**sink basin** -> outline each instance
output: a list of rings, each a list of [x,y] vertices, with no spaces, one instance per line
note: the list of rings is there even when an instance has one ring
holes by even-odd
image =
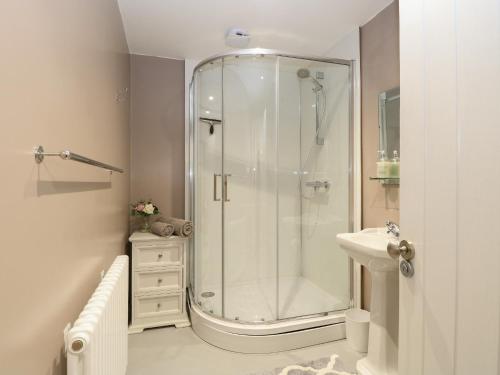
[[[371,275],[372,285],[370,308],[370,318],[368,352],[366,357],[358,361],[356,367],[359,375],[397,375],[398,360],[397,356],[398,346],[398,297],[399,291],[398,260],[390,257],[387,252],[387,246],[390,241],[398,242],[392,234],[387,234],[385,228],[368,228],[356,233],[346,233],[338,234],[336,238],[341,248],[345,250],[349,256],[369,270]]]
[[[368,228],[356,233],[343,233],[337,235],[337,241],[342,248],[355,260],[362,265],[366,267],[371,271],[377,271],[384,272],[397,270],[398,266],[398,260],[390,257],[387,252],[387,244],[391,241],[396,242],[396,238],[391,234],[387,234],[385,228]]]

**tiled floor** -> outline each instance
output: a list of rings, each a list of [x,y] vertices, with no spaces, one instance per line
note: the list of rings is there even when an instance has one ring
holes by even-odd
[[[328,356],[338,354],[349,371],[355,373],[355,362],[363,356],[349,348],[345,340],[328,343],[285,352],[269,354],[244,354],[231,352],[217,348],[203,341],[189,328],[164,328],[148,330],[142,333],[129,336],[129,361],[127,375],[244,375],[254,372],[268,370],[292,364],[302,363]]]

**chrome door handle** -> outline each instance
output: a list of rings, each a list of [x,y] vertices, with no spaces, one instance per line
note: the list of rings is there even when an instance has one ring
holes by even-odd
[[[414,258],[415,254],[415,249],[412,243],[403,239],[399,244],[393,242],[389,242],[387,246],[387,252],[392,258],[397,259],[401,256],[404,259],[408,261]]]
[[[224,201],[226,202],[230,202],[230,199],[228,199],[228,177],[230,177],[233,175],[229,174],[225,174],[224,177],[224,192],[223,197],[224,195]]]
[[[217,198],[217,177],[221,177],[221,174],[215,174],[214,172],[213,179],[213,201],[221,201],[221,199],[219,198]]]

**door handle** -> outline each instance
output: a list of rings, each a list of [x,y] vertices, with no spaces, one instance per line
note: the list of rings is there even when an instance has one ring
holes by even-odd
[[[228,177],[230,177],[233,175],[229,174],[225,174],[224,177],[224,201],[226,202],[230,202],[230,199],[228,197]]]
[[[393,242],[389,242],[387,246],[387,253],[394,259],[398,259],[400,256],[407,261],[413,259],[415,255],[415,249],[412,243],[403,239],[399,244]]]
[[[221,174],[215,174],[214,172],[213,179],[213,201],[217,202],[222,200],[219,198],[217,198],[217,177],[221,177]]]

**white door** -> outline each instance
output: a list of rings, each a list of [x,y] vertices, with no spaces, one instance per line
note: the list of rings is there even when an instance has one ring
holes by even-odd
[[[500,0],[414,0],[400,2],[401,100],[401,148],[403,157],[401,171],[401,239],[412,240],[416,246],[415,275],[411,278],[400,277],[400,297],[399,374],[404,375],[478,374],[491,375],[500,373],[500,154]]]

